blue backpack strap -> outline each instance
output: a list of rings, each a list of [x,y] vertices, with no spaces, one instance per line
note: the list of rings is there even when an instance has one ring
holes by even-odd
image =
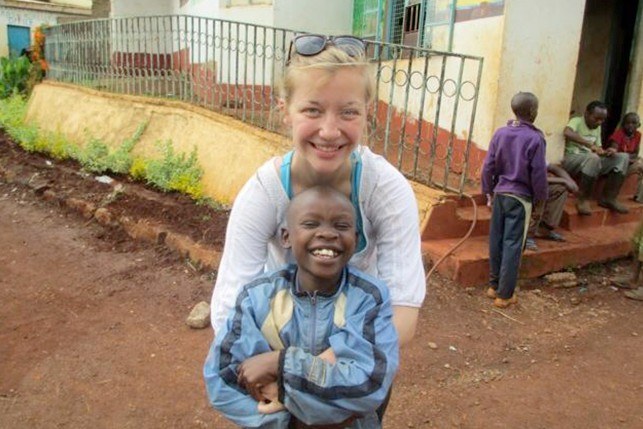
[[[358,237],[356,249],[356,253],[362,251],[366,246],[366,238],[364,233],[362,216],[359,201],[359,193],[361,181],[362,163],[361,156],[356,152],[351,153],[351,201],[355,209],[356,215],[356,228]]]
[[[288,199],[292,199],[293,195],[292,191],[291,174],[290,168],[294,152],[295,151],[291,151],[286,154],[283,157],[280,169],[280,180]]]

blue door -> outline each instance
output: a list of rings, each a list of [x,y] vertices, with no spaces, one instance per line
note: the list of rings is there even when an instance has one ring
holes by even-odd
[[[11,56],[19,56],[23,49],[29,48],[31,44],[30,37],[31,36],[29,27],[20,26],[8,25],[8,34],[9,52]]]

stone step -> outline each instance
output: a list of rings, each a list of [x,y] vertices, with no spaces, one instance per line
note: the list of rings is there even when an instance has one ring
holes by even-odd
[[[490,228],[491,209],[484,204],[479,204],[475,210],[469,199],[463,198],[453,201],[448,199],[438,206],[434,208],[431,214],[431,218],[423,232],[423,240],[436,240],[462,238],[467,232],[475,216],[476,224],[471,236],[488,236]],[[615,213],[599,206],[595,200],[590,203],[592,216],[584,216],[578,215],[575,205],[576,200],[573,196],[568,199],[561,221],[560,228],[564,230],[573,231],[577,229],[593,228],[637,221],[643,217],[643,205],[630,199],[620,198],[619,202],[628,207],[631,213],[625,214]],[[480,200],[479,195],[475,200]]]
[[[532,278],[571,267],[586,265],[590,263],[603,262],[627,256],[631,251],[631,239],[637,227],[637,222],[628,222],[615,225],[607,225],[599,227],[592,227],[563,232],[567,241],[562,243],[538,239],[539,252],[524,252],[521,269],[521,278]],[[437,271],[463,286],[473,286],[487,283],[489,270],[488,236],[472,236],[442,262]],[[436,262],[458,242],[459,237],[434,240],[425,240],[422,244],[423,253],[427,259]]]

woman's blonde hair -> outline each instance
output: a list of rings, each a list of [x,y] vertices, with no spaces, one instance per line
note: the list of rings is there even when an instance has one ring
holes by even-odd
[[[339,70],[342,69],[350,68],[362,71],[364,77],[366,102],[367,107],[373,101],[375,90],[375,79],[372,66],[367,62],[364,55],[354,57],[349,55],[345,51],[333,46],[329,46],[317,55],[311,56],[304,56],[293,53],[289,64],[285,69],[284,74],[279,86],[280,96],[287,106],[288,105],[295,90],[297,78],[310,69],[327,71],[329,77]]]

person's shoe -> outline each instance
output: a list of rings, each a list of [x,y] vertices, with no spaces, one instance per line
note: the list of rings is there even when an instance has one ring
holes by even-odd
[[[534,235],[534,238],[539,239],[543,239],[553,241],[564,242],[567,240],[562,235],[555,231],[553,227],[550,227],[546,225],[543,227],[538,227]]]
[[[539,250],[538,246],[536,242],[533,238],[527,238],[525,241],[525,250],[536,252]]]
[[[582,174],[581,174],[579,182],[579,191],[577,196],[576,207],[579,215],[586,216],[591,215],[591,209],[589,201],[592,195],[595,182],[597,178]]]
[[[624,289],[635,289],[636,287],[632,274],[625,274],[623,275],[619,275],[611,278],[610,281],[613,286]]]
[[[486,296],[491,299],[493,299],[497,298],[497,294],[495,289],[493,287],[489,287],[486,292]]]
[[[562,235],[556,232],[557,231],[549,230],[547,234],[542,237],[544,239],[560,242],[565,242],[566,240]]]
[[[499,298],[501,297],[496,297],[494,300],[493,305],[498,308],[506,308],[513,304],[515,304],[518,302],[517,297],[515,294],[510,298],[508,299]]]
[[[615,200],[602,200],[600,201],[599,202],[599,206],[609,209],[611,211],[617,212],[622,214],[626,214],[629,213],[629,209]]]
[[[603,207],[622,214],[630,213],[628,209],[617,201],[618,195],[625,179],[625,175],[614,173],[610,173],[606,177],[602,196],[599,201],[599,206]]]
[[[627,291],[623,294],[628,298],[640,301],[643,301],[643,286],[641,286],[636,289],[628,291]]]
[[[579,197],[576,202],[576,207],[579,215],[585,216],[589,216],[592,214],[589,200],[585,199],[582,199]]]

